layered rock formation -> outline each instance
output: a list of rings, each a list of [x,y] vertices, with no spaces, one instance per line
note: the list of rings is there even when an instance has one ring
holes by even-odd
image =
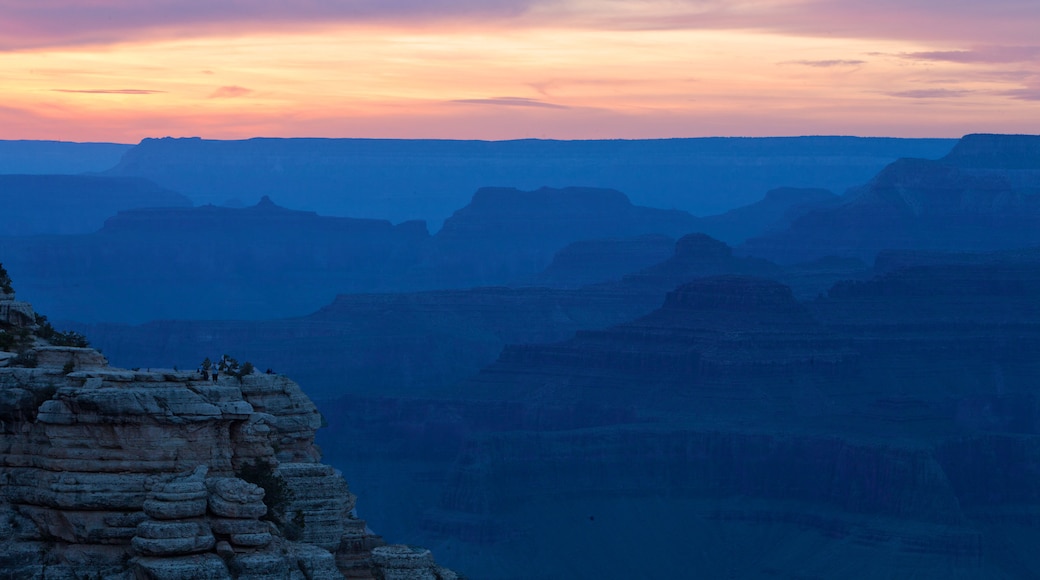
[[[341,475],[322,463],[313,436],[323,420],[315,407],[294,382],[283,376],[257,373],[211,377],[201,372],[126,370],[112,367],[93,349],[46,346],[38,336],[20,357],[0,364],[0,576],[16,578],[229,579],[311,579],[400,577],[399,569],[413,569],[425,579],[455,578],[427,557],[418,566],[410,553],[383,550],[375,559],[372,550],[384,543],[353,515],[354,499]]]
[[[1040,159],[1040,136],[969,135],[946,157],[937,161],[918,159],[901,159],[888,166],[863,187],[849,192],[838,207],[813,211],[794,221],[789,230],[749,240],[742,249],[748,253],[785,263],[809,260],[831,255],[851,256],[870,261],[879,250],[890,249],[973,251],[1007,249],[1040,244],[1040,234],[1035,226],[1040,218]]]
[[[469,570],[492,579],[552,574],[536,559],[512,558],[511,550],[541,554],[558,565],[570,565],[575,578],[687,576],[692,568],[709,577],[789,576],[871,578],[908,574],[924,578],[973,577],[1028,577],[1040,573],[1040,561],[1024,538],[1037,538],[1040,425],[1035,388],[1040,365],[1040,312],[1036,305],[1040,272],[1034,260],[1008,263],[914,265],[871,280],[839,284],[825,297],[803,304],[777,282],[741,277],[703,278],[675,289],[658,310],[638,320],[599,331],[586,331],[561,344],[508,346],[498,360],[459,388],[451,401],[346,401],[330,409],[340,426],[333,436],[354,441],[354,419],[375,430],[365,435],[371,463],[386,461],[383,471],[371,468],[365,490],[374,489],[390,474],[408,473],[424,485],[387,489],[396,498],[413,488],[429,506],[413,539],[432,544],[449,540]],[[429,463],[438,456],[452,470],[446,478]],[[341,446],[336,460],[347,461],[355,454]],[[381,445],[389,455],[376,459],[370,448]],[[380,506],[391,500],[373,493]]]
[[[764,279],[736,276],[708,277],[683,285],[668,294],[661,308],[637,320],[600,331],[581,331],[571,340],[551,345],[516,345],[507,347],[495,363],[459,388],[469,396],[492,399],[523,400],[527,398],[580,405],[615,405],[621,408],[635,408],[651,416],[675,413],[686,414],[687,403],[699,414],[708,414],[718,405],[729,413],[797,416],[821,404],[818,390],[825,381],[854,374],[858,357],[839,343],[782,284]],[[783,381],[790,384],[783,393],[762,391],[758,386],[764,381]]]

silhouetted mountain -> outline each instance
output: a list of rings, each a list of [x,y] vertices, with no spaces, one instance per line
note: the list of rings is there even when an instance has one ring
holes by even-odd
[[[571,287],[613,280],[663,261],[672,254],[672,241],[660,236],[643,236],[634,238],[621,238],[581,241],[559,251],[545,271],[528,280],[514,280],[514,282],[541,284],[557,287]],[[732,210],[724,214],[700,218],[686,227],[685,232],[702,232],[702,238],[710,237],[730,244],[739,243],[750,237],[787,228],[794,219],[814,209],[834,204],[839,198],[826,190],[781,188],[769,191],[763,199],[753,204]],[[710,248],[706,247],[707,253],[690,252],[696,261],[706,259],[712,254]],[[726,268],[727,272],[746,271],[750,273],[762,273],[761,269],[738,269]],[[690,278],[688,273],[684,273],[672,282],[672,286]]]
[[[477,191],[471,204],[459,210],[436,236],[430,237],[423,222],[406,222],[395,226],[386,221],[328,217],[277,207],[266,197],[256,206],[242,209],[211,206],[126,211],[110,219],[99,232],[81,237],[0,238],[0,250],[19,280],[56,319],[75,313],[91,312],[95,321],[138,322],[159,318],[204,319],[275,318],[300,315],[326,305],[339,293],[465,288],[525,281],[549,265],[556,252],[574,241],[653,234],[677,236],[697,227],[698,220],[684,212],[633,206],[621,192],[586,188],[542,189],[531,192],[490,188]],[[191,301],[173,300],[186,292],[194,297]],[[76,288],[75,297],[68,299],[69,288]]]
[[[964,136],[942,160],[947,163],[962,169],[1001,170],[1021,171],[1030,172],[1035,178],[1040,172],[1037,161],[1040,156],[1040,138],[1034,135],[973,134]]]
[[[56,319],[77,316],[115,322],[170,318],[205,318],[274,317],[310,312],[317,305],[329,303],[338,292],[371,290],[417,261],[419,248],[430,237],[423,223],[410,222],[395,226],[385,221],[325,217],[278,207],[266,198],[254,207],[239,209],[214,207],[146,209],[123,212],[108,220],[101,231],[90,235],[0,239],[0,255],[5,255],[5,264],[26,291],[38,296],[37,303]]]
[[[100,172],[111,168],[119,162],[123,154],[130,150],[134,145],[109,143],[83,143],[29,140],[0,140],[0,174],[76,174],[88,172]]]
[[[425,287],[463,287],[507,283],[530,276],[548,266],[557,252],[572,242],[606,238],[622,238],[650,234],[660,234],[675,237],[697,229],[698,219],[685,212],[635,206],[619,191],[574,187],[561,189],[543,188],[528,192],[505,188],[484,188],[478,190],[469,204],[452,215],[434,237],[431,252],[426,256],[424,267],[415,273]]]
[[[1012,248],[1040,244],[1040,194],[1040,140],[1040,136],[968,136],[954,153],[939,161],[903,159],[888,166],[863,188],[849,192],[840,206],[813,211],[797,219],[787,231],[749,240],[741,251],[785,263],[808,260],[830,255],[854,256],[868,261],[882,249],[909,249],[951,251],[981,251]],[[1005,151],[1010,153],[1009,161],[997,161]]]
[[[46,234],[81,234],[96,231],[102,227],[106,219],[121,211],[138,208],[191,206],[191,202],[184,196],[160,187],[144,179],[62,175],[0,175],[0,236],[20,236]]]
[[[694,279],[722,274],[739,274],[765,276],[779,276],[782,269],[767,260],[751,257],[738,257],[733,255],[733,250],[728,245],[705,234],[696,233],[684,236],[677,241],[673,255],[659,264],[654,265],[622,278],[618,285],[627,288],[645,288],[656,298],[668,290]]]
[[[726,213],[702,218],[699,225],[700,231],[731,245],[737,245],[749,238],[787,229],[795,220],[811,211],[837,205],[841,199],[828,190],[784,187],[768,191],[763,199],[752,204],[734,209]]]
[[[561,288],[576,288],[584,285],[615,280],[625,275],[661,262],[670,257],[675,249],[675,240],[669,236],[654,234],[631,238],[590,240],[572,243],[557,252],[549,266],[526,283]]]
[[[404,220],[423,219],[436,224],[467,202],[468,193],[490,184],[531,190],[542,186],[584,185],[626,191],[638,205],[684,209],[699,215],[723,212],[755,200],[760,193],[779,186],[818,187],[839,191],[863,182],[891,161],[901,157],[938,158],[949,151],[955,140],[833,137],[800,137],[792,138],[719,138],[651,140],[569,141],[524,140],[495,142],[477,141],[327,139],[252,139],[244,141],[214,141],[195,139],[143,139],[109,174],[144,177],[189,196],[197,204],[222,204],[231,198],[251,203],[267,194],[293,207],[307,208],[324,214]]]

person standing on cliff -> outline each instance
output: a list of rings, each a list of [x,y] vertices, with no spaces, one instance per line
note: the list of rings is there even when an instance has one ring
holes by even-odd
[[[212,362],[209,357],[206,357],[200,366],[200,371],[204,380],[208,381],[210,377],[210,371],[212,368]]]

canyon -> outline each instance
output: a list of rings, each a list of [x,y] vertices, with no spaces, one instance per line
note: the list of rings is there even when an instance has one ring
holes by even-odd
[[[28,279],[67,320],[54,323],[89,336],[114,364],[106,367],[94,350],[70,361],[71,347],[36,345],[40,367],[11,394],[12,459],[65,428],[63,409],[94,418],[102,406],[91,390],[157,388],[132,398],[152,410],[149,394],[188,391],[214,407],[247,402],[253,415],[176,411],[235,443],[200,474],[189,465],[137,494],[142,520],[117,533],[135,574],[165,533],[236,575],[239,543],[266,540],[257,523],[228,523],[228,500],[242,498],[235,510],[258,510],[256,489],[223,482],[263,457],[287,481],[302,473],[328,475],[315,456],[345,472],[360,501],[344,500],[345,482],[292,487],[300,497],[313,488],[354,534],[348,543],[336,523],[305,524],[301,540],[291,518],[265,529],[288,553],[331,554],[339,573],[384,575],[408,561],[443,576],[424,549],[383,546],[358,523],[362,518],[394,541],[429,547],[445,565],[479,578],[779,577],[836,578],[1013,578],[1038,576],[1040,427],[1036,390],[1040,364],[1040,239],[1036,237],[1040,137],[971,135],[929,158],[891,160],[848,190],[827,183],[770,183],[760,201],[712,216],[640,206],[647,193],[593,182],[584,187],[482,186],[433,235],[422,222],[332,217],[277,206],[267,197],[256,206],[131,210],[113,217],[98,234],[46,243],[22,237],[0,240],[13,272],[29,272],[53,259],[47,285]],[[82,545],[97,542],[73,516],[51,517],[77,488],[18,463],[16,473],[32,485],[11,487],[13,517],[5,541],[36,554],[26,566],[71,566],[80,548],[48,553],[18,531],[43,524]],[[277,161],[288,175],[292,160],[275,152],[296,142],[219,143],[163,140],[143,144],[119,169],[153,178],[203,152],[265,150],[260,157],[215,158],[207,170],[231,176]],[[244,429],[266,412],[254,392],[276,384],[293,401],[298,391],[281,373],[298,380],[329,426],[298,401],[300,436]],[[197,371],[148,370],[173,365],[188,369],[222,351],[255,362],[264,371],[212,380]],[[161,237],[175,260],[124,259],[126,250]],[[175,493],[187,503],[207,500],[206,514],[163,523]],[[11,298],[0,314],[30,324],[32,308]],[[306,556],[293,556],[284,569],[307,576]],[[107,260],[112,277],[76,276]],[[209,298],[215,320],[188,319]],[[311,250],[294,253],[291,236],[316,240]],[[2,371],[29,377],[11,352]],[[280,296],[297,287],[302,298],[283,311]],[[233,194],[231,182],[212,182],[213,192],[192,195]],[[718,143],[769,148],[778,143],[750,140]],[[719,167],[746,167],[746,150]],[[815,145],[866,145],[866,141],[819,140]],[[332,156],[346,143],[312,143]],[[38,377],[53,377],[55,391],[37,389]],[[119,307],[139,309],[119,323]],[[65,446],[54,457],[75,460]]]
[[[19,336],[15,352],[0,352],[0,571],[6,577],[32,579],[69,578],[153,579],[158,580],[283,578],[287,580],[362,578],[455,579],[455,574],[436,565],[428,549],[387,544],[354,514],[355,498],[339,471],[321,462],[314,438],[322,416],[296,383],[283,376],[257,373],[248,365],[233,364],[221,371],[131,370],[112,367],[98,351],[86,347],[48,344],[30,305],[6,291],[0,295],[0,333]]]

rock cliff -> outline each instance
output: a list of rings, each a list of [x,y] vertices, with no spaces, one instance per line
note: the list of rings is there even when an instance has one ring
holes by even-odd
[[[47,345],[30,308],[8,292],[0,296],[0,332],[29,332],[17,345],[20,353],[0,357],[0,577],[45,579],[253,579],[420,578],[426,580],[455,578],[454,573],[436,566],[428,550],[387,545],[354,515],[355,500],[340,472],[322,463],[313,437],[323,421],[315,406],[291,379],[273,374],[164,370],[129,370],[111,367],[100,353],[90,348]]]

